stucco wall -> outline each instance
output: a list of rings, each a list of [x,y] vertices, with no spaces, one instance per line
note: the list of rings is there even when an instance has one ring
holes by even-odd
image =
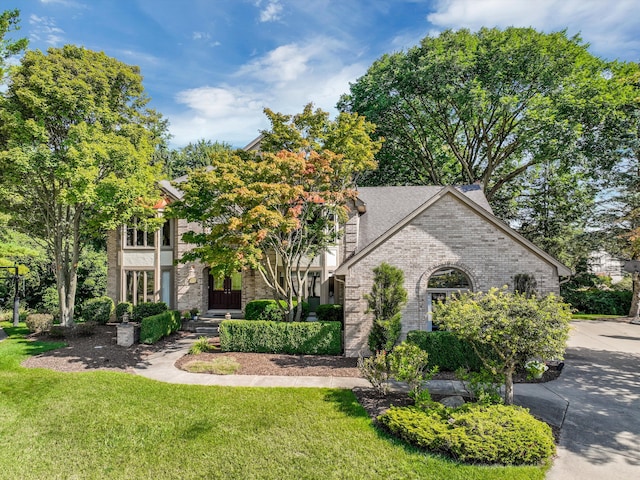
[[[426,286],[430,274],[442,266],[455,266],[468,274],[475,291],[485,291],[492,287],[508,286],[512,290],[514,274],[529,273],[536,277],[539,293],[560,292],[556,268],[483,218],[452,195],[446,195],[406,226],[351,267],[345,277],[345,355],[352,356],[367,353],[367,339],[372,319],[371,315],[364,314],[366,307],[365,294],[370,292],[373,281],[373,269],[384,261],[402,269],[405,274],[405,287],[408,292],[408,302],[402,314],[402,339],[409,330],[426,329]]]

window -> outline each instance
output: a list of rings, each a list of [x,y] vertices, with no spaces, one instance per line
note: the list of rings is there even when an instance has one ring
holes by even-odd
[[[139,303],[155,301],[154,271],[150,270],[139,271],[131,270],[125,271],[126,283],[126,301],[136,305]]]
[[[458,269],[452,268],[441,268],[432,274],[429,279],[427,288],[462,289],[469,289],[471,284],[466,274]]]
[[[172,246],[172,233],[171,222],[168,218],[164,223],[161,231],[162,245],[163,247],[167,247]]]
[[[165,303],[170,307],[172,306],[172,270],[168,269],[163,269],[161,273],[161,301]]]
[[[153,247],[155,244],[155,232],[149,232],[140,224],[139,219],[134,217],[126,228],[126,245],[129,247]]]

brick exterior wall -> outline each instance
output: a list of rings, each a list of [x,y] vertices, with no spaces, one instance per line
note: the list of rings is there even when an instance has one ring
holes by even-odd
[[[117,230],[110,230],[107,235],[107,295],[117,304],[119,300],[119,273],[120,267],[118,261],[118,253],[120,249],[119,235]]]
[[[405,287],[408,293],[408,302],[402,313],[402,340],[409,330],[426,329],[426,289],[429,275],[442,266],[454,266],[465,272],[471,280],[473,290],[482,291],[506,285],[512,290],[514,274],[529,273],[536,277],[539,293],[559,292],[557,269],[539,256],[483,218],[452,195],[446,195],[407,225],[351,267],[345,277],[345,355],[351,357],[368,353],[367,340],[372,320],[371,314],[365,314],[366,304],[363,295],[370,292],[373,281],[373,269],[384,261],[401,269],[405,272]]]

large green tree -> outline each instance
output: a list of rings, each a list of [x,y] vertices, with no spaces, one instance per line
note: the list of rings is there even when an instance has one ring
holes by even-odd
[[[211,165],[212,157],[219,154],[224,153],[231,155],[233,151],[232,146],[225,142],[220,142],[201,139],[193,143],[189,143],[185,147],[178,149],[169,149],[164,145],[157,149],[154,157],[154,161],[162,164],[163,171],[169,178],[174,179],[182,176],[197,168],[204,167]]]
[[[23,38],[21,39],[13,40],[6,38],[7,34],[13,31],[19,30],[19,10],[15,9],[16,10],[10,10],[0,13],[0,84],[5,77],[5,62],[10,57],[18,54],[24,50],[27,46],[27,39]]]
[[[225,151],[212,156],[211,169],[198,169],[189,174],[188,181],[179,186],[184,192],[184,198],[171,206],[172,214],[200,224],[203,231],[186,233],[183,238],[196,246],[182,260],[200,259],[211,267],[214,272],[227,274],[250,267],[257,271],[278,300],[283,300],[289,320],[299,319],[302,309],[293,309],[303,298],[302,288],[314,258],[336,242],[340,234],[338,223],[345,218],[347,201],[355,196],[354,176],[363,171],[375,167],[373,157],[379,144],[371,140],[368,134],[374,127],[357,114],[342,114],[335,121],[329,120],[327,114],[308,105],[302,113],[293,117],[266,111],[272,123],[272,129],[264,133],[261,153],[238,151],[230,157]]]
[[[58,49],[27,52],[18,67],[11,72],[1,124],[5,143],[0,159],[0,182],[9,194],[2,199],[2,207],[12,215],[12,224],[20,231],[43,239],[54,263],[62,326],[73,324],[79,257],[82,248],[90,238],[122,224],[133,216],[146,217],[157,199],[156,185],[159,169],[149,165],[159,134],[159,115],[145,108],[147,101],[138,67],[126,65],[104,54],[68,45]]]
[[[584,141],[599,122],[598,114],[588,115],[586,105],[606,84],[606,63],[591,55],[578,37],[568,38],[565,32],[546,34],[527,28],[508,28],[504,30],[484,28],[475,33],[466,30],[446,31],[436,37],[428,36],[417,46],[406,51],[385,55],[375,62],[364,75],[351,85],[349,94],[343,96],[338,106],[342,111],[357,112],[377,125],[376,133],[387,139],[378,155],[379,169],[365,178],[368,184],[481,184],[488,199],[494,204],[507,201],[520,191],[514,187],[537,165],[563,159],[575,165],[585,157],[582,147],[596,143]],[[505,199],[504,194],[509,186],[513,189]]]

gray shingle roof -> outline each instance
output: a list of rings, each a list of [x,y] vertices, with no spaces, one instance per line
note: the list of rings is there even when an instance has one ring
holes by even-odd
[[[385,233],[415,210],[419,208],[446,187],[440,186],[388,186],[386,187],[359,187],[358,192],[358,197],[366,206],[366,212],[360,218],[358,245],[358,250],[361,250]],[[455,188],[480,206],[492,214],[491,208],[479,185],[468,185]]]

